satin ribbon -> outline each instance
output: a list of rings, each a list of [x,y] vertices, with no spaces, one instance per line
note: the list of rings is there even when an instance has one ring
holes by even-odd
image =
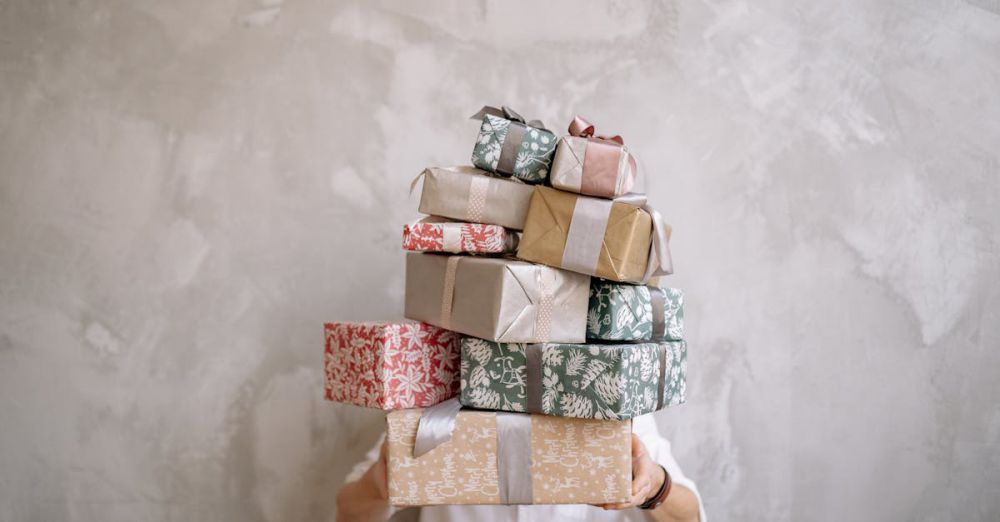
[[[668,344],[665,342],[659,342],[657,345],[659,364],[659,379],[657,389],[657,403],[656,410],[659,410],[663,408],[663,404],[666,384],[666,352]]]
[[[648,204],[645,195],[631,193],[612,200],[582,196],[577,198],[567,235],[560,266],[565,269],[582,273],[593,273],[597,265],[605,231],[609,218],[613,202],[621,203],[641,208],[650,215],[653,227],[646,268],[641,283],[645,284],[655,275],[670,275],[673,271],[669,245],[671,229],[664,221],[661,214]]]
[[[645,195],[641,194],[629,193],[614,199],[614,201],[639,207],[646,211],[651,217],[653,228],[652,240],[645,273],[640,283],[646,284],[654,276],[673,274],[672,260],[669,248],[669,242],[672,231],[671,226],[666,223],[660,213],[648,203]]]
[[[620,135],[610,136],[595,135],[595,126],[581,116],[577,115],[570,124],[568,130],[570,134],[574,136],[615,142],[619,145],[624,145],[623,139]]]
[[[665,306],[666,298],[664,290],[658,287],[649,287],[652,316],[652,326],[651,341],[663,341],[665,330]]]
[[[498,486],[500,504],[533,504],[532,462],[531,439],[532,428],[530,415],[515,413],[497,412],[495,416],[496,422],[496,435]],[[453,398],[424,410],[419,420],[413,450],[413,457],[418,458],[442,444],[451,440],[459,412],[462,407],[457,398]]]
[[[538,129],[548,131],[541,120],[533,120],[527,121],[519,114],[511,108],[507,106],[503,106],[499,109],[491,106],[483,106],[477,113],[470,117],[470,119],[477,120],[481,120],[484,116],[489,115],[502,118]]]
[[[542,378],[543,352],[545,343],[532,343],[524,346],[526,360],[526,378],[525,382],[526,402],[526,411],[530,413],[543,413],[542,400]]]
[[[451,329],[451,318],[453,309],[453,305],[455,285],[458,266],[463,256],[448,256],[446,267],[441,300],[441,323],[441,327],[447,330]]]

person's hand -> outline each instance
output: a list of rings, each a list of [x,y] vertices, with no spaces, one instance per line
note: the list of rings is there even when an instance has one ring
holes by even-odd
[[[640,505],[657,493],[666,478],[663,468],[652,460],[642,442],[637,435],[632,434],[632,474],[633,478],[631,491],[632,495],[627,502],[594,505],[607,510],[618,510],[632,508]]]
[[[387,468],[386,443],[383,442],[378,459],[374,462],[359,480],[345,484],[337,494],[337,520],[386,520],[388,516]]]

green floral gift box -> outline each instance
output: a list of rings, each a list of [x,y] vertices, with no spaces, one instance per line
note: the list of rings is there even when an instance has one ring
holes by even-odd
[[[590,287],[587,324],[587,338],[610,341],[658,341],[663,340],[678,341],[683,339],[683,292],[677,289],[613,283],[593,278]]]
[[[684,341],[626,344],[498,343],[466,336],[462,341],[461,354],[460,402],[466,406],[483,409],[547,414],[556,416],[613,420],[625,420],[685,401],[687,345]]]
[[[507,106],[500,109],[485,106],[480,112],[473,116],[474,119],[482,119],[479,135],[472,156],[472,164],[481,169],[506,176],[511,176],[532,184],[543,183],[548,177],[557,141],[556,135],[545,129],[542,123],[535,120],[528,122]]]

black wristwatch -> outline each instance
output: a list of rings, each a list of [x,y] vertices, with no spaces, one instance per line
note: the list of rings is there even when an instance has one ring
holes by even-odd
[[[664,473],[664,481],[657,493],[642,504],[638,506],[640,509],[647,510],[654,509],[663,503],[669,495],[672,485],[672,480],[670,475],[662,465],[660,466]]]

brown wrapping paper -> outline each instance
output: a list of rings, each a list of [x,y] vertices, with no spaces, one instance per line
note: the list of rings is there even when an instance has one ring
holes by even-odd
[[[643,279],[649,258],[652,228],[652,220],[647,212],[636,206],[587,197],[546,187],[537,187],[532,197],[517,257],[521,259],[572,270],[615,281],[637,283]],[[580,236],[597,242],[592,250],[594,262],[581,267],[579,261],[571,264],[570,259],[566,254],[571,228],[576,220],[578,226],[588,225],[593,232]],[[610,212],[603,215],[588,214],[587,210],[597,203],[610,206]]]
[[[571,272],[511,259],[448,255],[408,252],[406,266],[405,317],[469,335],[499,342],[554,342],[583,343],[586,335],[586,319],[589,296],[589,277]],[[452,275],[449,279],[449,259],[453,259]]]
[[[493,224],[517,230],[522,230],[532,194],[532,186],[507,178],[495,177],[482,170],[469,166],[433,168],[426,168],[422,173],[423,183],[419,211],[424,214],[440,216],[467,222]]]
[[[498,458],[497,424],[498,412],[462,411],[458,413],[451,439],[417,458],[413,457],[413,448],[422,409],[391,411],[387,417],[387,483],[390,503],[396,506],[459,504],[501,504],[500,483],[502,475],[514,474],[519,477],[530,476],[532,504],[595,504],[627,501],[631,492],[631,421],[605,421],[530,415],[530,434],[523,434],[531,446],[514,449],[530,453],[530,469],[504,469]],[[503,443],[511,444],[509,437]]]

